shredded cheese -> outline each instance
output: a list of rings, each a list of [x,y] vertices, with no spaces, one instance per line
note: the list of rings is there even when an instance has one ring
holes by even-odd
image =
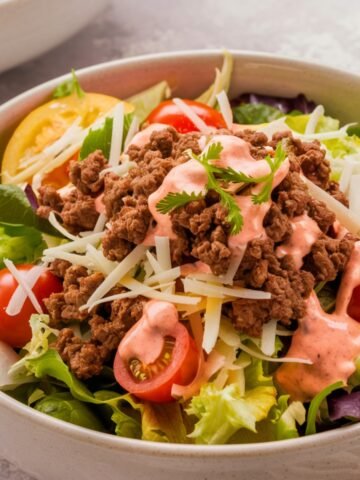
[[[201,300],[201,298],[192,296],[168,293],[167,291],[160,291],[154,290],[148,293],[143,293],[143,295],[149,298],[160,300],[183,305],[194,305],[198,304]],[[144,285],[133,278],[126,277],[121,279],[119,283],[131,290],[137,289],[138,290]],[[159,288],[168,288],[170,285],[163,285]]]
[[[360,234],[360,216],[356,214],[350,210],[328,193],[316,185],[304,176],[302,176],[303,181],[306,183],[312,196],[318,200],[324,202],[328,206],[330,210],[334,212],[339,222],[353,234]]]
[[[112,131],[111,144],[109,158],[109,165],[114,166],[119,163],[120,155],[122,147],[123,134],[124,120],[124,104],[120,101],[114,108],[113,122]]]
[[[87,256],[94,264],[97,268],[98,271],[102,273],[106,276],[110,274],[116,267],[117,263],[109,260],[104,256],[102,251],[95,248],[93,245],[89,244],[86,248]]]
[[[309,120],[308,121],[305,129],[305,133],[306,135],[310,134],[314,134],[318,123],[321,117],[324,115],[325,111],[324,107],[322,105],[318,105],[309,116]]]
[[[342,192],[346,195],[348,194],[351,178],[353,174],[355,168],[358,162],[354,159],[355,155],[353,156],[349,156],[344,159],[343,164],[343,168],[339,182],[339,187]]]
[[[221,316],[222,303],[221,299],[208,297],[207,302],[206,309],[204,317],[204,334],[203,339],[202,346],[206,353],[210,353],[213,349],[217,340],[219,332]]]
[[[349,207],[351,211],[355,214],[359,214],[360,212],[360,174],[357,174],[352,176],[350,183],[349,192],[348,199],[349,197]]]
[[[261,338],[260,347],[262,351],[265,355],[272,356],[275,351],[276,329],[277,325],[277,321],[273,319],[263,325],[262,330],[262,334]]]
[[[146,252],[146,256],[152,268],[156,274],[158,274],[162,272],[163,270],[161,266],[154,256],[147,250]]]
[[[23,307],[25,302],[28,297],[26,292],[20,284],[19,284],[15,290],[9,301],[8,305],[5,311],[7,315],[14,316],[20,313],[20,312]],[[44,271],[44,266],[35,266],[28,271],[25,276],[25,280],[29,288],[32,289]]]
[[[95,270],[95,265],[93,261],[89,259],[89,257],[85,255],[79,255],[59,250],[49,255],[43,257],[43,262],[50,262],[56,259],[66,260],[75,265],[85,266],[84,267],[90,270]]]
[[[221,92],[216,95],[216,96],[220,110],[225,122],[228,129],[231,130],[233,126],[233,115],[230,103],[227,95],[225,91],[223,89]]]
[[[100,172],[100,177],[102,177],[106,174],[111,172],[116,174],[121,177],[125,175],[132,168],[136,166],[136,162],[130,161],[128,161],[121,164],[110,167],[105,169]]]
[[[171,262],[170,245],[169,238],[167,237],[155,236],[155,243],[157,260],[162,270],[167,270],[171,269]]]
[[[189,293],[198,294],[205,296],[222,299],[228,296],[228,297],[243,298],[259,300],[267,299],[271,299],[271,294],[267,292],[260,291],[243,288],[230,288],[206,283],[196,280],[186,278],[182,280],[184,287],[184,291]]]
[[[101,233],[92,234],[82,238],[77,238],[76,240],[60,245],[50,248],[45,249],[42,253],[46,256],[51,256],[57,252],[61,251],[68,252],[73,252],[82,253],[86,251],[86,246],[89,244],[96,245],[104,235],[102,231]]]
[[[239,348],[240,348],[245,352],[252,356],[261,360],[265,360],[270,362],[281,363],[299,363],[311,365],[314,363],[311,360],[302,358],[289,357],[275,358],[265,355],[262,354],[250,348],[245,345],[240,341],[239,342]]]
[[[199,131],[205,134],[210,134],[213,130],[212,128],[207,125],[206,124],[184,101],[178,98],[173,98],[173,102],[182,112],[195,126]]]
[[[27,281],[27,279],[21,275],[21,273],[17,269],[12,261],[8,259],[4,259],[3,261],[5,265],[26,294],[29,299],[38,313],[42,315],[43,311],[36,297]]]
[[[135,249],[120,262],[105,279],[93,293],[88,300],[87,307],[93,304],[99,300],[125,276],[129,271],[131,269],[141,260],[145,253],[146,247],[142,245],[138,245]]]
[[[54,211],[50,212],[49,217],[48,219],[50,224],[64,236],[69,239],[71,240],[75,240],[79,238],[78,237],[70,233],[60,224],[56,218]]]
[[[105,214],[104,213],[100,213],[93,230],[94,233],[99,233],[103,232],[104,229],[107,221],[107,218]]]
[[[155,283],[166,282],[171,282],[175,280],[180,277],[181,271],[180,272],[180,267],[175,267],[173,268],[151,276],[144,281],[144,284],[149,285],[154,285]]]
[[[139,128],[139,120],[137,116],[134,116],[130,125],[124,144],[124,151],[127,151],[127,149],[136,133],[138,132]]]

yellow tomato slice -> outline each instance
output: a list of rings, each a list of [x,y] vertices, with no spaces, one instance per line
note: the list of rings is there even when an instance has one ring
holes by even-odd
[[[74,123],[77,118],[81,118],[80,126],[84,128],[88,127],[98,118],[109,112],[119,101],[117,98],[101,94],[93,93],[87,93],[81,98],[74,94],[63,98],[52,100],[37,108],[24,118],[13,134],[6,148],[3,158],[1,170],[2,180],[3,183],[10,183],[13,177],[23,171],[26,166],[26,160],[43,151],[44,148],[53,143],[62,136],[69,127]],[[133,109],[132,105],[125,103],[125,112],[129,112]],[[28,181],[32,177],[23,180]]]

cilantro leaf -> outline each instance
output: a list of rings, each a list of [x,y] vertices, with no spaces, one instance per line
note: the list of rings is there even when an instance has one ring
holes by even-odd
[[[74,69],[71,70],[72,77],[70,80],[66,80],[57,87],[52,94],[53,98],[62,98],[70,95],[75,93],[80,98],[84,97],[85,93],[81,87],[79,81],[77,77]]]
[[[270,168],[271,172],[267,177],[263,177],[264,185],[260,192],[252,195],[252,200],[254,204],[260,204],[266,202],[270,200],[272,190],[273,182],[275,174],[282,164],[286,158],[286,152],[283,147],[282,142],[279,142],[276,148],[274,158],[268,155],[264,158],[268,164]]]
[[[184,191],[180,193],[175,193],[171,192],[165,196],[162,200],[157,203],[156,208],[160,213],[165,214],[169,213],[173,210],[183,206],[192,201],[199,200],[203,198],[203,194],[199,193],[197,194],[193,192],[189,194]]]

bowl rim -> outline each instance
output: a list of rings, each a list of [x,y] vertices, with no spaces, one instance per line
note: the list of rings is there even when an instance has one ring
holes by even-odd
[[[64,435],[69,435],[82,443],[92,443],[102,447],[113,449],[120,449],[125,452],[136,452],[145,455],[183,457],[200,457],[204,458],[217,457],[251,457],[261,455],[266,456],[302,450],[317,446],[325,446],[345,439],[360,438],[360,424],[347,426],[305,437],[301,437],[294,439],[246,444],[216,445],[203,445],[168,443],[153,442],[116,436],[111,434],[98,432],[57,419],[35,410],[14,399],[5,393],[0,391],[0,406],[43,427]],[[183,50],[136,56],[104,62],[76,70],[80,79],[106,69],[118,68],[134,65],[138,63],[148,64],[154,61],[167,62],[179,58],[183,60],[207,57],[211,59],[223,56],[223,49],[199,49],[195,50]],[[325,73],[360,83],[360,75],[317,63],[264,52],[259,52],[229,49],[230,53],[235,57],[250,61],[269,61],[277,65],[304,69],[311,71]],[[26,100],[33,95],[49,93],[53,88],[70,77],[69,73],[51,79],[20,94],[0,105],[0,115]],[[6,4],[14,0],[4,0]]]

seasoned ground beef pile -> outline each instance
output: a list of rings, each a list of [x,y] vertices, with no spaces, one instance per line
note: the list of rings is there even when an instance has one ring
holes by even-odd
[[[251,155],[257,160],[262,159],[282,138],[286,141],[290,167],[285,179],[272,191],[272,202],[262,224],[267,235],[251,240],[248,244],[242,261],[235,276],[235,285],[271,292],[271,300],[251,300],[239,299],[224,305],[224,310],[238,330],[259,337],[263,324],[274,318],[286,326],[301,318],[305,312],[305,303],[316,283],[334,280],[343,271],[357,238],[349,234],[336,239],[334,224],[335,216],[325,204],[313,198],[301,177],[303,175],[346,205],[347,201],[336,182],[330,181],[330,166],[318,142],[303,142],[294,138],[287,132],[276,134],[270,140],[262,133],[248,130],[236,134],[249,144]],[[144,240],[149,228],[155,225],[148,207],[148,196],[158,189],[171,169],[189,159],[184,153],[190,147],[197,155],[201,150],[199,144],[200,134],[178,134],[172,127],[152,133],[148,142],[143,147],[131,146],[126,153],[133,166],[126,176],[120,177],[112,172],[103,172],[109,165],[99,150],[80,162],[71,162],[70,177],[73,186],[61,194],[51,187],[41,187],[39,215],[46,217],[53,210],[66,229],[75,234],[94,228],[102,205],[108,222],[102,245],[104,254],[109,260],[120,261]],[[63,279],[64,291],[50,296],[45,302],[51,318],[51,326],[61,329],[56,345],[61,356],[78,378],[86,379],[99,374],[104,364],[112,361],[118,345],[126,332],[141,316],[146,298],[117,300],[90,311],[80,309],[104,279],[102,274],[89,272],[84,267],[57,260],[52,263],[51,268],[55,275]],[[230,226],[226,221],[227,211],[220,203],[218,194],[210,190],[202,200],[193,201],[170,213],[172,228],[177,237],[170,242],[173,266],[200,261],[208,265],[214,274],[221,275],[227,272],[233,255],[228,245]],[[321,233],[303,260],[303,265],[299,270],[290,256],[278,258],[276,248],[291,237],[292,229],[291,220],[303,214],[307,215],[317,223]],[[84,339],[75,333],[74,321],[86,332]],[[220,134],[230,134],[229,130],[220,130]]]

